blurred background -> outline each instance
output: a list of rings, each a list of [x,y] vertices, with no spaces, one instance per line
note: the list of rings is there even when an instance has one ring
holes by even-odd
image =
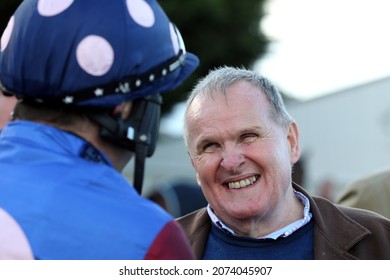
[[[384,0],[200,0],[193,1],[159,0],[169,17],[180,29],[188,51],[195,53],[200,59],[200,66],[186,83],[172,93],[164,95],[163,115],[158,146],[154,156],[146,160],[144,195],[154,200],[176,216],[200,207],[206,204],[196,183],[195,176],[182,140],[183,103],[196,80],[207,74],[210,69],[223,65],[242,66],[258,71],[272,80],[282,93],[289,111],[297,121],[300,132],[300,146],[303,154],[294,174],[294,179],[310,192],[333,200],[344,186],[351,181],[375,171],[390,167],[390,42],[388,36],[390,1]],[[4,30],[10,17],[21,0],[0,0],[0,29]],[[132,182],[133,165],[130,162],[123,173]]]

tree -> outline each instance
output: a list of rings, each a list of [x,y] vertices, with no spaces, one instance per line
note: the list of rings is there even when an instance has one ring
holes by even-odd
[[[170,111],[173,105],[186,99],[195,82],[201,77],[205,76],[210,70],[216,67],[226,65],[239,67],[243,66],[247,68],[251,68],[256,60],[266,53],[269,41],[263,33],[260,27],[260,23],[265,13],[264,9],[264,5],[267,0],[247,0],[243,1],[231,0],[199,0],[193,1],[171,0],[160,0],[159,2],[166,12],[168,16],[178,27],[181,33],[185,43],[187,51],[194,53],[200,58],[200,66],[185,83],[171,93],[164,95],[163,113]]]
[[[10,18],[13,14],[16,9],[22,1],[23,0],[3,0],[1,1],[0,2],[0,33],[1,35],[4,29],[5,29]]]

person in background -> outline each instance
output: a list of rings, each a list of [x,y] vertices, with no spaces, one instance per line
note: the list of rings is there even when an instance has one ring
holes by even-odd
[[[18,98],[12,119],[5,127],[0,136],[0,259],[133,259],[193,259],[194,255],[182,229],[173,218],[156,204],[141,196],[144,162],[154,152],[159,125],[162,98],[161,94],[177,87],[194,71],[199,62],[197,56],[186,52],[178,30],[155,0],[135,1],[115,0],[25,0],[15,11],[1,37],[0,54],[0,87],[4,93]],[[135,156],[135,168],[134,187],[121,173],[122,169]]]
[[[0,133],[3,128],[10,119],[11,119],[13,110],[17,100],[14,96],[10,96],[4,95],[4,94],[0,89]],[[0,10],[1,16],[2,16],[2,20],[0,26],[0,34],[1,36],[3,30],[5,29],[7,21],[12,15],[14,10],[17,8],[21,1],[15,1],[11,2],[8,2],[7,7],[7,9],[3,10],[5,9]],[[1,46],[1,41],[0,44]]]
[[[0,93],[0,132],[6,124],[11,118],[11,115],[15,106],[16,102],[16,98],[13,96],[5,96],[1,90]]]
[[[213,70],[196,84],[187,101],[185,114],[184,135],[185,143],[200,186],[208,202],[208,206],[178,219],[185,231],[198,259],[363,259],[390,259],[390,221],[375,213],[359,209],[348,208],[336,205],[324,198],[312,196],[299,185],[292,183],[291,170],[300,157],[298,126],[286,110],[281,96],[276,88],[269,80],[255,72],[241,68],[224,66]]]
[[[352,182],[345,187],[337,198],[336,203],[346,206],[370,210],[380,214],[390,219],[390,170],[385,169],[360,178]]]
[[[174,217],[177,218],[194,211],[206,206],[207,202],[198,184],[191,179],[172,179],[170,180],[163,181],[154,186],[154,190],[147,197],[159,205]]]

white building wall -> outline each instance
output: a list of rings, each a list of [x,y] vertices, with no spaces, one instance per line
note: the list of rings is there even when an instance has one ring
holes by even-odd
[[[335,185],[335,194],[347,183],[369,173],[388,167],[390,168],[390,77],[339,92],[302,103],[287,105],[289,111],[297,122],[300,133],[300,143],[305,163],[306,188],[314,193],[319,193],[318,187],[326,180],[331,180]]]

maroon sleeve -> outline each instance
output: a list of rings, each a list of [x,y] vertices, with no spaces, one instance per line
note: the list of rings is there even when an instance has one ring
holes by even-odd
[[[145,257],[146,260],[192,260],[196,258],[189,243],[185,236],[184,232],[180,226],[176,221],[172,220],[171,222],[167,223],[159,233],[149,249]]]

